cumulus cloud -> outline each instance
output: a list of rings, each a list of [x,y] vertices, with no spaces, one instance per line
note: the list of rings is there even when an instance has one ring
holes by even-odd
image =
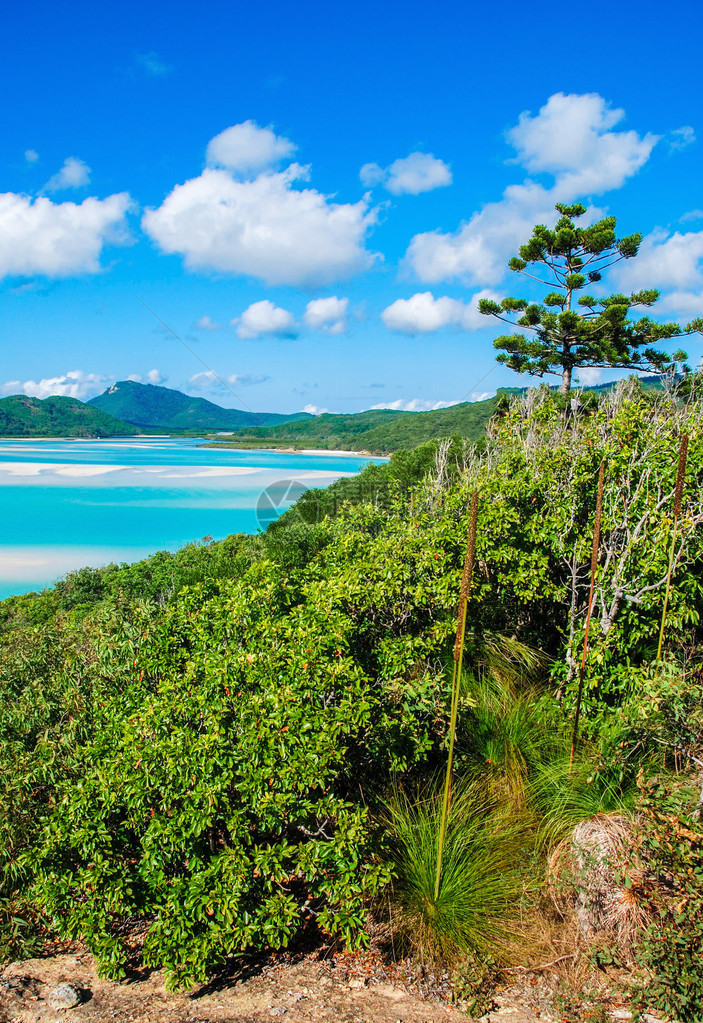
[[[316,416],[324,414],[329,413],[330,410],[328,408],[316,406],[312,404],[306,404],[301,411]]]
[[[137,373],[129,373],[126,378],[128,381],[141,383],[143,379],[142,375]]]
[[[683,214],[679,219],[682,223],[694,221],[703,220],[703,209],[693,209]]]
[[[161,373],[158,369],[152,369],[146,373],[146,382],[153,385],[159,385],[163,383],[167,380],[167,377]]]
[[[34,199],[14,193],[0,194],[0,277],[45,275],[51,277],[61,277],[79,273],[97,273],[101,269],[99,260],[103,247],[108,244],[123,244],[129,240],[125,216],[132,204],[128,193],[115,194],[104,199],[88,198],[79,204],[71,202],[56,203],[46,197]]]
[[[347,326],[347,315],[349,302],[348,298],[341,298],[333,297],[312,300],[307,304],[303,319],[307,326],[327,333],[331,335],[340,335],[346,332]]]
[[[216,331],[221,329],[221,324],[214,321],[207,315],[203,315],[197,319],[194,325],[195,329],[202,331]]]
[[[612,131],[624,116],[623,110],[613,110],[598,94],[568,95],[557,93],[551,97],[535,116],[526,111],[505,137],[518,153],[514,161],[532,173],[549,173],[555,181],[550,188],[527,178],[523,183],[507,186],[500,201],[487,203],[454,233],[435,231],[418,234],[412,239],[405,258],[405,265],[421,280],[428,283],[457,279],[472,281],[481,285],[496,284],[504,275],[508,258],[515,253],[516,241],[529,238],[533,224],[554,222],[554,203],[600,193],[619,187],[645,163],[659,138],[651,133],[641,137],[634,131]]]
[[[32,164],[36,163],[39,159],[39,155],[36,150],[32,149],[27,149],[24,154],[25,159],[27,163]]]
[[[365,249],[365,237],[376,219],[376,211],[369,209],[366,199],[351,205],[334,203],[312,188],[298,189],[293,187],[295,181],[307,178],[307,169],[294,164],[282,172],[264,172],[252,180],[238,181],[226,170],[206,168],[200,176],[175,187],[160,207],[145,212],[142,227],[163,252],[181,254],[188,269],[198,271],[208,270],[252,276],[268,283],[301,285],[322,284],[349,277],[370,267],[377,257]]]
[[[211,371],[202,371],[190,377],[188,383],[192,389],[201,390],[225,390],[227,385],[234,387],[251,386],[262,383],[270,379],[268,375],[238,374],[233,374],[226,377],[224,381],[219,378]]]
[[[399,399],[389,403],[383,403],[370,406],[371,410],[397,410],[419,412],[430,411],[447,408],[460,403],[460,400],[446,401],[428,401],[415,398],[409,400]]]
[[[623,109],[614,109],[598,94],[573,94],[555,93],[535,116],[526,111],[521,114],[517,125],[506,133],[506,138],[517,151],[517,161],[531,173],[545,172],[555,176],[558,191],[567,199],[583,195],[598,194],[621,187],[627,179],[637,172],[648,159],[660,137],[649,133],[642,138],[634,131],[610,131],[626,117]]]
[[[614,269],[613,276],[619,287],[625,291],[633,291],[648,287],[654,287],[666,292],[655,307],[655,311],[683,317],[697,317],[703,315],[703,231],[670,233],[660,227],[647,235],[642,242],[637,258],[623,262]]]
[[[13,381],[7,381],[0,389],[4,395],[20,393],[41,399],[52,396],[65,396],[82,400],[99,393],[108,385],[112,378],[93,373],[86,373],[81,370],[72,370],[63,375],[39,380]]]
[[[576,372],[576,376],[579,384],[585,387],[593,386],[601,382],[603,372],[602,368],[594,367],[579,367]]]
[[[90,167],[81,159],[74,157],[68,157],[59,171],[51,177],[42,190],[44,192],[55,192],[65,190],[82,188],[88,185],[90,180]]]
[[[678,231],[670,234],[663,229],[655,229],[642,241],[637,258],[622,262],[612,273],[622,288],[632,291],[644,287],[686,289],[703,285],[703,231],[682,233]]]
[[[692,126],[688,125],[671,131],[671,138],[669,142],[671,150],[681,150],[696,142],[696,135],[695,130]]]
[[[468,330],[475,330],[486,326],[486,319],[478,311],[478,300],[482,298],[494,298],[493,293],[485,290],[472,297],[469,303],[446,297],[435,298],[431,292],[417,293],[410,298],[397,300],[381,312],[381,318],[387,329],[400,333],[411,334],[431,333],[445,327]]]
[[[361,182],[369,188],[381,183],[392,195],[409,194],[415,195],[449,185],[453,182],[450,166],[432,154],[417,152],[413,152],[406,157],[396,160],[384,169],[375,163],[367,163],[361,168],[360,176]]]
[[[211,139],[207,147],[206,160],[209,166],[224,168],[238,175],[253,176],[265,169],[275,166],[293,155],[297,148],[290,140],[281,136],[277,136],[270,127],[260,128],[252,119],[230,127]]]
[[[237,318],[231,321],[236,328],[238,336],[244,339],[252,339],[264,336],[287,337],[293,337],[296,333],[295,319],[289,311],[275,305],[269,300],[262,300],[251,305]]]

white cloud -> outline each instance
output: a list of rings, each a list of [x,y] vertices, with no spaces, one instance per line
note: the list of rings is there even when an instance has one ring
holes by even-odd
[[[131,206],[131,199],[127,193],[116,194],[101,200],[91,197],[78,204],[71,202],[56,203],[43,196],[33,201],[29,197],[12,193],[0,194],[0,277],[45,275],[51,277],[60,277],[80,273],[96,273],[101,270],[99,260],[104,244],[124,244],[128,239],[125,217]]]
[[[623,291],[633,291],[652,286],[665,293],[653,309],[655,314],[673,314],[681,318],[703,316],[703,231],[669,234],[666,230],[658,228],[645,237],[640,247],[637,258],[620,263],[613,271],[613,277]]]
[[[405,263],[421,281],[435,283],[459,278],[481,284],[497,284],[505,275],[507,261],[515,252],[519,244],[530,237],[534,223],[553,223],[555,195],[538,184],[528,182],[523,185],[512,185],[506,189],[501,201],[487,204],[454,234],[447,234],[437,231],[418,234],[412,239],[405,257]]]
[[[301,411],[316,416],[324,414],[329,413],[330,409],[323,407],[319,407],[312,404],[306,404]]]
[[[267,381],[272,378],[268,375],[264,374],[233,374],[227,378],[227,382],[232,386],[253,386]]]
[[[435,298],[431,292],[417,293],[410,298],[397,300],[381,312],[381,319],[388,330],[408,334],[429,333],[448,326],[466,330],[475,330],[487,326],[486,318],[478,312],[478,299],[495,297],[492,293],[485,290],[473,296],[469,303],[446,297]]]
[[[336,204],[314,189],[294,189],[293,182],[307,176],[307,169],[294,164],[282,172],[265,172],[250,181],[237,181],[225,170],[207,169],[198,177],[175,187],[159,208],[146,211],[142,221],[144,230],[164,252],[181,254],[189,270],[208,270],[252,276],[271,284],[325,284],[368,269],[377,257],[365,249],[365,236],[376,220],[376,211],[370,210],[366,199],[354,204]]]
[[[643,239],[637,258],[620,263],[613,274],[619,286],[631,291],[644,287],[671,288],[682,290],[703,286],[703,231],[683,233],[676,232],[670,236],[664,229],[656,229]]]
[[[579,384],[584,387],[594,386],[601,381],[603,372],[602,368],[592,367],[579,367],[576,372],[576,376]]]
[[[682,223],[694,221],[703,220],[703,209],[693,209],[683,214],[679,219]]]
[[[167,377],[163,375],[158,369],[153,369],[148,371],[146,375],[146,381],[153,385],[159,385],[166,381]]]
[[[216,390],[223,391],[227,389],[227,385],[234,387],[253,386],[264,382],[270,379],[269,375],[257,374],[233,374],[226,377],[224,381],[216,376],[213,371],[203,371],[190,377],[188,383],[191,388],[199,390]]]
[[[415,195],[449,185],[453,182],[450,166],[432,154],[417,152],[413,152],[406,157],[396,160],[385,169],[374,163],[365,164],[361,169],[360,176],[361,182],[369,188],[377,184],[383,184],[387,191],[395,195],[408,194]]]
[[[263,336],[290,337],[295,336],[296,330],[295,321],[292,313],[280,307],[275,306],[270,300],[264,300],[251,304],[239,317],[232,320],[232,325],[236,326],[238,337],[245,339],[251,339]]]
[[[28,396],[42,399],[51,396],[66,396],[82,400],[101,392],[112,379],[99,374],[85,373],[80,370],[72,370],[61,376],[50,378],[44,378],[38,381],[28,380],[23,382],[17,381],[7,381],[0,389],[5,394],[23,393]]]
[[[620,187],[645,164],[660,137],[649,133],[641,138],[634,130],[615,132],[610,130],[625,117],[624,109],[614,109],[598,94],[573,94],[555,93],[534,117],[527,110],[521,114],[517,125],[505,134],[518,153],[516,160],[531,173],[545,172],[555,176],[557,189],[565,200],[584,195],[597,194]]]
[[[143,379],[141,374],[133,373],[128,374],[126,378],[128,381],[141,383]]]
[[[552,96],[535,117],[526,112],[505,136],[519,154],[515,161],[532,173],[545,172],[554,176],[554,184],[548,188],[527,178],[523,183],[507,186],[500,201],[487,203],[454,233],[436,231],[419,234],[412,239],[405,258],[405,265],[421,280],[429,284],[458,278],[484,285],[497,283],[505,274],[507,261],[521,243],[529,238],[534,224],[554,222],[554,204],[584,195],[597,194],[619,187],[645,163],[658,139],[651,134],[641,137],[634,131],[610,131],[624,116],[622,110],[612,110],[603,98],[595,94],[578,95],[558,93]]]
[[[447,408],[460,403],[460,400],[446,401],[428,401],[415,398],[408,400],[401,399],[388,403],[383,403],[371,406],[370,410],[397,410],[419,412],[437,410]]]
[[[36,163],[39,159],[39,155],[36,150],[32,149],[27,149],[24,154],[25,159],[27,163],[32,164]]]
[[[349,299],[333,297],[312,300],[307,304],[303,319],[307,326],[327,333],[331,335],[340,335],[346,332]]]
[[[203,331],[216,331],[221,329],[221,324],[214,321],[207,315],[202,315],[194,324],[195,329]]]
[[[206,161],[209,166],[224,168],[236,174],[247,177],[257,174],[263,170],[275,166],[293,155],[297,148],[290,140],[275,134],[271,128],[260,128],[252,119],[228,128],[213,138],[208,145],[206,153]]]
[[[165,63],[157,53],[152,51],[145,53],[140,53],[136,54],[136,61],[143,71],[153,77],[162,77],[172,72],[172,67]]]
[[[359,176],[363,185],[370,188],[382,183],[386,177],[387,171],[376,163],[372,162],[363,165],[360,170]]]
[[[494,397],[496,393],[495,391],[472,391],[470,397],[470,402],[481,402],[490,398]]]
[[[221,386],[220,382],[212,371],[202,371],[191,376],[188,381],[188,385],[192,388],[201,390],[212,389],[210,388]]]
[[[695,130],[692,126],[688,125],[671,131],[670,148],[674,150],[681,150],[696,142],[696,135]]]
[[[68,157],[59,171],[50,178],[43,188],[42,192],[55,192],[64,190],[81,188],[87,186],[90,181],[90,167],[83,161],[75,157]]]

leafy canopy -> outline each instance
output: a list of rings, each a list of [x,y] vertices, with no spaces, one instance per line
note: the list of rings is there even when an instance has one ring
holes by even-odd
[[[631,318],[632,310],[652,307],[661,295],[656,289],[647,289],[628,295],[616,294],[598,298],[585,291],[588,285],[599,283],[605,270],[624,259],[631,259],[637,255],[642,238],[640,233],[618,239],[615,232],[616,218],[607,216],[589,227],[577,227],[575,221],[587,212],[582,204],[557,204],[555,208],[561,216],[553,229],[536,224],[531,238],[508,263],[510,269],[550,289],[540,304],[522,298],[506,297],[500,303],[486,299],[479,301],[479,311],[529,332],[504,335],[495,339],[494,345],[500,352],[497,359],[519,373],[527,372],[540,377],[548,373],[562,376],[560,392],[568,394],[574,369],[582,367],[617,367],[658,373],[665,372],[686,359],[686,353],[678,351],[671,356],[653,346],[678,335],[703,331],[703,317],[684,327],[676,323],[658,323],[645,314],[638,319]]]

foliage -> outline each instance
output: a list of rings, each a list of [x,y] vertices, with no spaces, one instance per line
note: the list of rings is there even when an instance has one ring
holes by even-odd
[[[703,331],[703,317],[684,328],[674,323],[662,324],[645,315],[635,321],[629,318],[633,310],[650,308],[659,299],[659,292],[651,288],[628,295],[619,294],[597,297],[587,294],[577,295],[590,284],[598,284],[607,268],[620,261],[637,256],[642,236],[637,234],[617,239],[615,217],[606,217],[587,227],[578,227],[574,221],[586,213],[585,206],[557,204],[556,209],[561,216],[552,230],[537,224],[530,239],[509,262],[509,268],[550,289],[541,305],[523,298],[505,298],[499,303],[486,298],[479,302],[479,311],[532,333],[528,337],[521,333],[498,337],[493,343],[500,352],[497,359],[519,373],[526,372],[535,375],[556,374],[562,377],[560,389],[566,395],[570,389],[573,370],[582,367],[619,367],[650,372],[664,372],[687,358],[681,351],[670,356],[653,346],[681,334]],[[520,314],[516,321],[511,317]]]
[[[683,1023],[700,1023],[703,1018],[703,977],[700,966],[703,953],[703,824],[694,808],[697,792],[687,805],[682,793],[674,791],[662,782],[654,779],[643,787],[643,823],[638,845],[639,854],[658,883],[650,887],[650,911],[654,919],[646,931],[638,948],[638,962],[646,977],[638,996],[640,1006],[657,1010]]]
[[[63,396],[56,396],[40,399],[18,394],[0,399],[0,437],[55,437],[98,438],[134,434],[133,427],[98,409],[94,409],[75,399]]]
[[[439,822],[443,794],[439,788],[409,794],[399,789],[390,800],[385,820],[394,872],[392,901],[400,918],[396,925],[417,955],[453,962],[461,953],[493,950],[504,941],[522,889],[519,871],[521,855],[525,846],[525,822],[488,793],[481,784],[467,783],[454,786],[448,820],[442,862],[439,895],[435,894]]]
[[[318,928],[360,942],[366,908],[378,899],[390,869],[397,872],[396,892],[417,892],[425,869],[433,883],[432,800],[398,802],[401,823],[420,816],[412,878],[400,827],[384,857],[377,815],[394,774],[406,794],[427,786],[444,761],[449,705],[446,665],[451,656],[472,489],[481,491],[472,597],[467,618],[467,654],[473,673],[462,693],[457,730],[456,778],[469,799],[458,800],[439,931],[422,930],[424,946],[449,957],[461,941],[485,948],[493,939],[476,915],[492,906],[486,926],[501,931],[505,893],[488,869],[528,840],[557,840],[584,817],[628,803],[638,768],[681,767],[699,754],[698,676],[689,652],[699,644],[703,444],[700,398],[623,386],[567,418],[560,398],[546,389],[515,397],[493,422],[484,451],[458,440],[434,443],[309,497],[263,534],[203,542],[138,563],[73,573],[50,591],[0,602],[0,912],[8,949],[47,930],[85,938],[111,976],[124,967],[123,930],[137,920],[145,924],[145,961],[166,965],[171,984],[189,984],[225,957],[250,948],[285,945],[299,930]],[[568,740],[573,691],[572,661],[583,623],[595,478],[604,455],[608,466],[593,652],[589,661],[585,735],[573,773],[568,774]],[[650,672],[668,552],[659,542],[668,531],[679,434],[685,428],[692,439],[672,592],[668,658],[689,657],[685,683],[672,667]],[[473,885],[471,899],[451,890],[453,876]],[[420,912],[415,895],[401,915]],[[672,748],[679,733],[687,751]]]
[[[257,413],[239,409],[223,408],[205,399],[191,396],[170,388],[131,381],[119,381],[88,402],[90,406],[130,424],[167,430],[238,430],[255,425],[271,425],[308,418],[307,412],[288,415],[273,413]]]
[[[496,399],[491,398],[480,402],[463,402],[445,409],[423,412],[407,412],[389,409],[380,409],[352,414],[323,414],[303,421],[275,427],[250,429],[238,435],[236,445],[259,447],[276,446],[364,451],[380,454],[414,448],[423,443],[450,436],[464,437],[475,443],[483,437],[486,426],[495,409]]]

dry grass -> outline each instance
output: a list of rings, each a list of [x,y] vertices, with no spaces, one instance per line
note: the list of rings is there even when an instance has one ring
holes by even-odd
[[[600,814],[577,825],[570,838],[563,840],[553,849],[548,861],[548,892],[560,913],[574,912],[581,935],[588,941],[602,936],[614,939],[621,953],[630,950],[639,930],[650,921],[645,908],[648,881],[646,868],[633,855],[636,818],[622,814]]]

